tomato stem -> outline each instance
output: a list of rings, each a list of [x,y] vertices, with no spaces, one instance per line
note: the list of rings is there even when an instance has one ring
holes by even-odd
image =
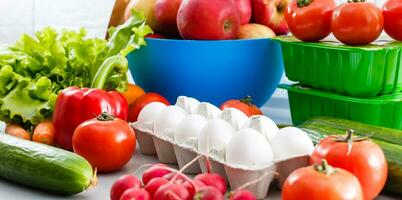
[[[364,137],[359,136],[357,137],[353,137],[354,130],[350,129],[348,129],[346,135],[347,136],[336,136],[336,137],[335,141],[340,142],[347,142],[348,144],[348,148],[347,155],[351,155],[350,154],[352,150],[352,147],[354,142],[358,142],[366,140],[368,140],[368,137],[364,136]]]
[[[315,170],[321,173],[323,173],[329,176],[330,175],[334,173],[335,171],[332,166],[329,165],[326,159],[323,159],[321,164],[318,164],[314,165]]]
[[[354,3],[365,2],[365,0],[349,0],[346,2],[350,3]]]
[[[244,103],[250,106],[253,104],[253,101],[251,96],[249,95],[245,96],[244,98],[240,99],[240,102]]]
[[[312,0],[298,0],[297,2],[297,6],[300,7],[305,7],[309,5],[314,1]]]
[[[96,119],[99,121],[113,121],[115,118],[116,117],[106,112],[103,112],[99,115],[98,115]]]

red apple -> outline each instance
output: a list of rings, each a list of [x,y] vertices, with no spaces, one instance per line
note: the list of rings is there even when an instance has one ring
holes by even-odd
[[[248,39],[267,38],[272,38],[276,36],[275,32],[268,27],[264,25],[259,24],[255,24],[251,23],[252,24],[246,24],[241,26],[239,32],[237,39]]]
[[[277,35],[284,35],[288,33],[289,31],[284,16],[284,14],[288,5],[290,1],[288,0],[253,0],[252,2],[253,16],[254,21],[257,23],[265,25],[272,29]]]
[[[154,13],[156,2],[156,0],[131,0],[127,6],[124,16],[124,21],[125,21],[132,16],[131,11],[133,9],[140,11],[145,15],[147,24],[149,25],[154,32],[158,32],[159,30],[159,24],[156,19],[155,13]]]
[[[179,9],[177,19],[178,28],[181,36],[185,39],[208,40],[216,40],[235,39],[239,30],[240,24],[240,17],[236,5],[233,0],[184,0]]]
[[[252,7],[251,0],[234,0],[237,6],[239,12],[241,24],[245,24],[249,23],[252,15]]]
[[[179,35],[179,32],[177,26],[177,22],[176,22],[178,10],[182,2],[182,0],[156,0],[155,12],[156,20],[157,20],[161,27],[161,33],[163,33],[167,35],[175,36]]]
[[[144,37],[148,38],[152,38],[163,39],[167,39],[168,37],[162,34],[150,34]]]

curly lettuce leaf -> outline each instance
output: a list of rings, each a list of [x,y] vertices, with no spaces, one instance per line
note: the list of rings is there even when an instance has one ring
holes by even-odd
[[[133,11],[133,15],[127,22],[120,26],[109,30],[111,36],[109,40],[87,38],[85,28],[78,31],[63,30],[59,32],[52,28],[48,27],[35,33],[33,37],[25,34],[13,45],[5,47],[0,47],[0,120],[13,121],[25,125],[35,125],[47,117],[51,117],[58,93],[63,89],[69,86],[90,87],[100,67],[104,61],[113,56],[120,54],[126,56],[127,54],[145,44],[144,36],[153,32],[145,23],[145,18],[143,14]],[[112,70],[107,76],[106,82],[104,88],[120,91],[125,91],[128,83],[126,71],[122,70]]]

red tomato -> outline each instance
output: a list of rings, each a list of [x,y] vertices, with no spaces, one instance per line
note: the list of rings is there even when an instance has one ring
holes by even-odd
[[[136,138],[133,130],[126,121],[114,117],[104,113],[102,113],[99,117],[84,122],[77,127],[73,136],[73,146],[74,152],[82,156],[89,161],[94,168],[97,168],[97,172],[108,172],[115,171],[123,167],[131,158],[135,150],[136,144]]]
[[[337,7],[334,0],[293,0],[287,8],[285,14],[285,18],[290,30],[295,37],[303,41],[315,42],[320,40],[326,37],[330,34],[331,30],[330,24],[333,10]]]
[[[159,102],[163,103],[167,105],[170,105],[169,101],[167,99],[160,95],[156,93],[146,93],[135,100],[134,103],[131,104],[129,108],[128,119],[129,122],[133,122],[137,121],[138,116],[141,110],[148,104],[154,102]]]
[[[256,106],[252,103],[252,98],[249,96],[247,96],[242,99],[239,100],[235,99],[229,100],[223,103],[220,107],[221,110],[223,110],[226,108],[235,108],[241,111],[247,115],[248,116],[258,115],[262,115],[262,111]]]
[[[359,138],[350,138],[352,133],[353,132],[349,132],[347,137],[341,138],[334,136],[330,136],[320,141],[313,152],[311,158],[313,163],[320,163],[324,159],[326,159],[330,165],[347,170],[356,176],[359,180],[362,186],[365,199],[374,199],[380,192],[384,186],[387,178],[387,163],[382,149],[372,141]],[[350,147],[351,149],[348,154],[349,146],[347,141],[352,140],[354,141]]]
[[[388,0],[384,5],[382,9],[384,11],[382,11],[384,18],[384,29],[387,34],[391,37],[396,40],[402,41],[402,1],[400,0]]]
[[[342,200],[363,200],[362,189],[356,177],[348,171],[338,168],[333,168],[324,162],[322,165],[317,165],[298,169],[289,175],[284,184],[282,191],[282,200],[297,200],[301,199],[316,200]]]
[[[336,38],[340,41],[345,44],[352,45],[365,45],[370,43],[376,40],[380,35],[383,29],[384,23],[383,16],[380,9],[375,5],[371,3],[365,2],[358,2],[360,0],[355,0],[356,2],[345,3],[337,7],[333,13],[332,18],[331,25],[331,29]]]

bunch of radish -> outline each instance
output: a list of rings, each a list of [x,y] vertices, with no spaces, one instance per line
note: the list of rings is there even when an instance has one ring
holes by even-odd
[[[224,178],[217,174],[213,173],[207,173],[199,174],[192,179],[191,179],[182,173],[163,164],[155,164],[145,171],[142,176],[142,183],[136,176],[130,175],[125,175],[119,178],[112,186],[110,194],[111,200],[193,200],[224,200],[227,188],[227,185]],[[228,194],[229,200],[256,200],[255,196],[249,191],[240,189],[233,191]]]

